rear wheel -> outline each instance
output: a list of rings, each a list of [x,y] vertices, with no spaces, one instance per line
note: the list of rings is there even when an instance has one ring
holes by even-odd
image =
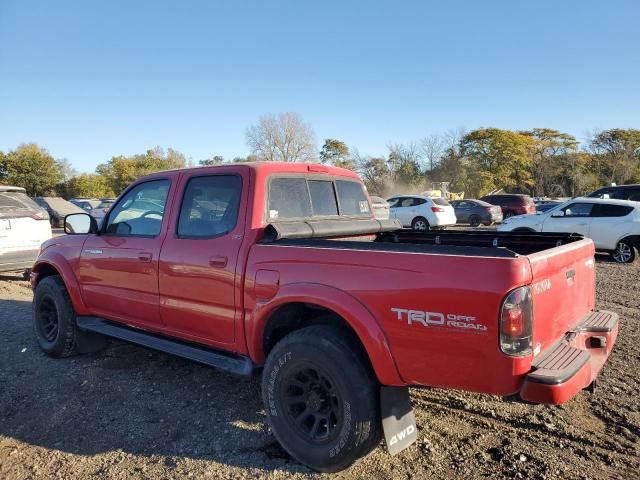
[[[64,283],[59,276],[49,276],[40,281],[35,290],[33,304],[33,324],[36,338],[40,347],[47,355],[57,358],[70,356],[79,353],[86,353],[99,350],[105,347],[108,341],[105,337],[92,333],[79,330],[75,321],[75,312]]]
[[[413,230],[418,231],[428,231],[430,226],[428,221],[423,217],[416,217],[412,222],[411,226]]]
[[[631,263],[635,261],[636,255],[636,251],[634,245],[629,240],[623,239],[616,244],[616,249],[612,252],[612,256],[614,260],[618,263]]]
[[[474,227],[478,227],[481,223],[481,220],[479,216],[477,215],[472,215],[469,219],[470,226]]]
[[[379,385],[368,364],[348,341],[343,333],[335,328],[321,325],[309,327],[291,333],[278,343],[269,354],[264,369],[262,383],[263,399],[268,420],[275,437],[289,454],[303,464],[321,472],[335,472],[345,469],[366,455],[379,443],[381,435],[381,423],[379,405]]]

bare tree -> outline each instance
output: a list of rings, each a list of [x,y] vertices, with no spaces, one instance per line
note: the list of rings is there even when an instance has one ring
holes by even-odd
[[[423,138],[421,142],[423,160],[428,164],[429,171],[433,171],[434,167],[438,164],[445,150],[446,143],[442,137],[432,134]]]
[[[314,161],[316,157],[315,135],[311,126],[303,121],[297,113],[288,112],[276,115],[268,114],[260,117],[257,124],[248,128],[246,132],[246,141],[251,150],[252,154],[256,155],[260,160],[269,161],[299,162]]]

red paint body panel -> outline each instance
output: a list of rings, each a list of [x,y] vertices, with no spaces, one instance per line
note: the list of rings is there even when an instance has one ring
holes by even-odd
[[[264,362],[263,335],[273,312],[294,301],[334,310],[353,328],[367,351],[379,381],[386,385],[424,385],[504,395],[518,394],[531,401],[559,403],[573,396],[598,374],[616,338],[611,334],[607,348],[592,352],[590,363],[565,385],[543,390],[525,381],[535,355],[563,337],[579,319],[594,308],[593,244],[589,239],[533,254],[514,258],[336,248],[259,243],[265,226],[267,186],[271,175],[341,176],[357,179],[356,173],[331,167],[300,164],[261,163],[228,165],[158,173],[144,178],[166,178],[172,181],[160,235],[153,238],[127,238],[103,235],[74,235],[49,240],[34,267],[35,276],[47,266],[55,268],[63,277],[78,314],[94,315],[248,356],[256,363]],[[191,177],[218,174],[241,175],[243,188],[237,224],[230,233],[209,239],[178,238],[176,225],[184,188]],[[502,301],[512,289],[526,285],[533,286],[534,354],[520,358],[509,357],[500,351],[498,321]],[[443,318],[442,323],[419,321],[425,318]]]

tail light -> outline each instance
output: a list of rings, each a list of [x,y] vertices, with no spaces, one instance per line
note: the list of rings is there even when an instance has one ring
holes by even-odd
[[[36,220],[49,220],[49,216],[48,213],[41,211],[36,211],[31,214],[31,218],[35,219]]]
[[[500,347],[502,352],[511,356],[525,356],[530,354],[532,350],[532,341],[533,319],[531,292],[529,287],[525,286],[516,289],[510,292],[503,301],[500,313]]]
[[[432,212],[444,212],[445,210],[443,208],[435,206],[434,206],[432,207],[431,208]]]

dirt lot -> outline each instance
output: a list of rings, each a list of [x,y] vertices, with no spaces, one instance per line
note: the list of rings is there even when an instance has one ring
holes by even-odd
[[[31,292],[26,282],[6,276],[0,278],[0,479],[170,478],[312,477],[313,473],[289,459],[264,426],[258,380],[240,379],[176,358],[116,342],[100,354],[61,360],[48,359],[38,350],[31,332],[30,313]],[[640,261],[631,266],[615,265],[604,258],[598,259],[598,306],[617,311],[622,317],[618,342],[595,395],[584,392],[563,407],[531,406],[500,398],[440,390],[413,390],[413,401],[420,430],[419,444],[393,459],[380,447],[364,461],[336,478],[559,478],[637,478],[640,462]]]

